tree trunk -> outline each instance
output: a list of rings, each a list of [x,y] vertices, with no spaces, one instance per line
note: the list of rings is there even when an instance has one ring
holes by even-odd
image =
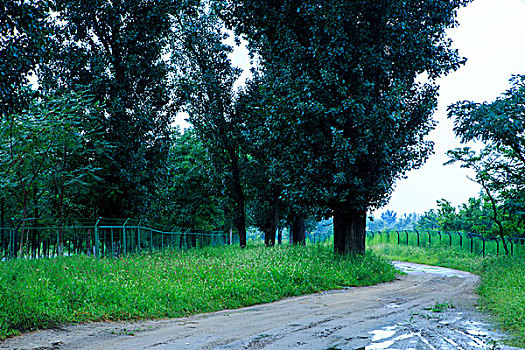
[[[282,230],[283,230],[281,226],[278,227],[277,241],[278,245],[281,245],[282,243]]]
[[[361,255],[365,253],[366,216],[366,210],[359,210],[354,209],[350,210],[337,210],[334,214],[334,249],[335,253],[344,254],[357,254]]]
[[[239,242],[241,247],[246,247],[246,227],[245,204],[245,197],[241,180],[239,163],[237,154],[234,149],[232,145],[228,144],[226,145],[230,158],[231,171],[233,180],[233,193],[236,204],[235,209],[235,218],[234,222],[239,236]]]
[[[265,246],[274,246],[276,238],[276,233],[278,226],[278,218],[279,212],[278,203],[279,202],[275,201],[272,206],[272,210],[271,215],[267,218],[266,223],[264,230],[265,236]]]
[[[306,234],[306,230],[304,216],[301,214],[294,214],[292,217],[292,222],[291,226],[290,235],[291,241],[293,245],[300,244],[305,245]]]

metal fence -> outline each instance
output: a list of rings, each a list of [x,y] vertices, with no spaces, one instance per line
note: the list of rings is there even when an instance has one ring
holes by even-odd
[[[163,249],[187,249],[195,247],[199,247],[232,244],[238,242],[238,236],[223,232],[203,232],[175,227],[169,228],[162,227],[142,220],[128,219],[69,219],[61,225],[52,221],[41,219],[29,219],[13,224],[9,227],[0,227],[0,256],[4,261],[19,258],[42,258],[66,255],[82,254],[95,257],[117,257],[132,253],[150,252]]]
[[[508,251],[511,256],[516,256],[525,257],[525,237],[506,237],[503,239],[500,237],[485,237],[479,234],[460,232],[427,231],[419,230],[385,230],[383,231],[367,231],[367,243],[390,243],[416,246],[429,247],[433,246],[450,247],[455,246],[470,252],[481,256],[506,254],[504,246],[506,246]]]

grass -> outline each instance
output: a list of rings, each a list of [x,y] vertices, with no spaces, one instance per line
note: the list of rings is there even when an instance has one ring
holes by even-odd
[[[509,331],[512,336],[512,345],[525,347],[525,260],[518,258],[488,256],[484,258],[454,247],[441,247],[425,248],[413,246],[390,244],[373,244],[369,248],[377,254],[382,256],[386,259],[414,262],[457,269],[474,273],[480,275],[481,281],[478,291],[480,305],[491,313],[504,330]]]
[[[117,259],[95,259],[79,256],[56,259],[22,260],[0,263],[0,340],[29,330],[48,328],[64,323],[116,320],[177,317],[274,301],[287,297],[350,286],[365,286],[395,279],[396,271],[387,261],[370,253],[363,257],[343,257],[334,255],[329,247],[317,245],[303,247],[276,247],[250,246],[244,249],[236,247],[219,247],[181,252],[177,251],[167,251],[144,255],[138,255]]]

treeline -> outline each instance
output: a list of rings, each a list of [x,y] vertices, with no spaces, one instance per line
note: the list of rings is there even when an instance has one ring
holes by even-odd
[[[486,237],[501,236],[500,225],[504,236],[513,237],[523,237],[525,232],[525,225],[524,218],[522,213],[514,213],[503,206],[498,207],[496,214],[491,202],[486,196],[481,196],[477,198],[470,198],[468,202],[456,207],[446,200],[442,200],[438,201],[438,208],[424,213],[419,219],[414,228],[425,230],[434,230],[452,232],[465,232],[479,234]]]
[[[235,230],[242,246],[246,245],[246,227],[252,225],[264,232],[266,245],[274,245],[279,227],[289,226],[293,243],[305,242],[307,218],[333,217],[335,251],[342,253],[364,253],[366,213],[387,203],[394,182],[410,170],[421,166],[432,150],[432,143],[423,139],[435,125],[431,116],[437,104],[437,78],[459,68],[463,62],[444,35],[446,29],[454,25],[456,12],[467,0],[420,2],[335,1],[314,2],[302,1],[156,0],[83,1],[71,0],[10,0],[0,5],[0,226],[30,218],[53,217],[59,222],[72,217],[147,218],[160,224],[205,229]],[[251,78],[240,91],[234,88],[241,71],[230,62],[231,47],[224,41],[228,35],[246,40],[253,60],[257,63]],[[185,111],[194,129],[183,133],[172,127],[176,115]],[[428,83],[416,81],[422,73],[428,73]],[[27,77],[37,77],[37,86],[32,88]]]

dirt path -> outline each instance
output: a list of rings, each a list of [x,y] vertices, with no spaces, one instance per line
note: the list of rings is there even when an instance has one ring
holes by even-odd
[[[58,330],[47,330],[24,335],[0,343],[0,349],[201,349],[447,349],[512,349],[500,344],[501,335],[492,330],[483,315],[476,311],[476,296],[474,292],[479,277],[465,272],[408,263],[394,263],[398,267],[408,273],[395,281],[375,286],[315,294],[236,310],[230,310],[178,319],[129,323],[99,323],[68,326]],[[435,308],[437,312],[428,309]]]

